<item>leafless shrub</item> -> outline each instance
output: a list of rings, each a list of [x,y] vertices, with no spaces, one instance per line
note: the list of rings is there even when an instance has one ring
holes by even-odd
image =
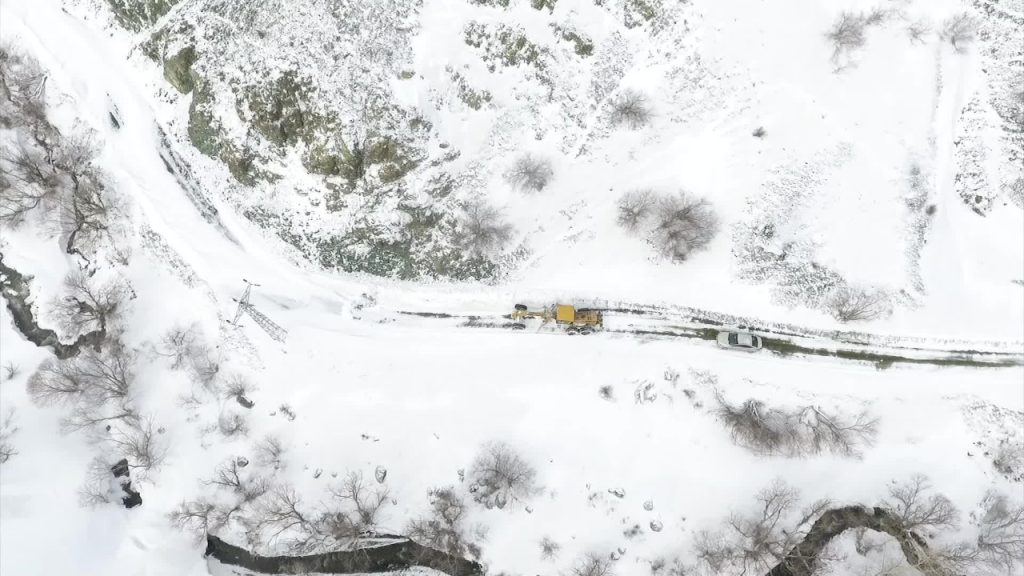
[[[468,203],[465,207],[464,212],[456,238],[459,246],[477,256],[485,256],[500,251],[504,246],[511,239],[514,229],[505,219],[500,211],[480,200]]]
[[[12,437],[16,434],[19,429],[15,423],[15,409],[10,406],[0,421],[0,465],[8,462],[10,458],[18,454],[12,442]]]
[[[130,468],[142,471],[148,471],[159,467],[166,456],[167,450],[166,444],[160,436],[161,431],[155,427],[152,418],[143,418],[137,425],[117,427],[112,429],[109,440],[118,452],[120,456],[127,459]]]
[[[920,44],[924,43],[927,37],[932,31],[932,25],[926,20],[922,18],[909,23],[906,27],[906,32],[908,36],[913,43]]]
[[[610,119],[613,126],[624,126],[632,130],[636,130],[645,126],[649,123],[653,115],[651,108],[645,95],[637,90],[625,89],[611,104],[611,114]]]
[[[832,316],[841,322],[847,322],[873,320],[885,317],[891,313],[892,309],[891,299],[888,293],[882,290],[844,286],[834,290],[826,305]]]
[[[617,209],[618,213],[617,220],[618,224],[630,233],[636,233],[644,226],[652,215],[656,204],[656,199],[652,190],[642,189],[628,192],[619,198]]]
[[[978,527],[977,548],[977,561],[995,569],[1003,569],[1007,575],[1012,573],[1013,569],[1024,565],[1024,502],[1011,502],[1007,495],[989,490],[981,502],[981,514],[975,516],[974,520]]]
[[[203,498],[192,501],[182,501],[168,516],[169,521],[179,529],[193,534],[197,542],[205,540],[206,535],[223,527],[218,520],[224,516],[218,506],[208,499]]]
[[[833,48],[832,61],[838,65],[852,51],[863,46],[866,42],[865,31],[867,20],[864,15],[851,12],[843,11],[826,34],[826,38],[831,42]]]
[[[661,199],[658,203],[655,218],[655,224],[650,237],[651,243],[660,254],[674,262],[684,261],[694,252],[704,249],[716,235],[719,229],[719,219],[706,199],[692,197],[683,191],[676,195]]]
[[[1012,438],[1003,438],[993,451],[992,462],[997,471],[1007,477],[1012,478],[1016,477],[1024,472],[1024,445],[1016,441]]]
[[[386,486],[375,485],[365,480],[361,472],[350,472],[345,478],[340,485],[331,487],[330,492],[336,499],[347,504],[351,512],[333,514],[331,529],[332,536],[339,540],[346,538],[355,538],[365,533],[374,531],[379,523],[381,511],[388,501],[389,491]]]
[[[573,576],[614,576],[615,572],[611,561],[606,557],[593,553],[588,553],[574,563],[570,571]]]
[[[552,179],[554,172],[551,162],[547,159],[537,155],[527,153],[520,156],[504,174],[505,180],[515,188],[523,192],[532,193],[542,191]]]
[[[959,515],[952,503],[943,494],[929,494],[932,485],[924,475],[915,475],[904,483],[893,483],[889,489],[889,498],[882,502],[882,506],[889,510],[899,521],[902,527],[907,530],[919,530],[923,528],[939,529],[955,527]]]
[[[244,397],[251,391],[251,385],[243,375],[235,374],[230,377],[224,390],[224,396],[228,398],[237,397]]]
[[[705,564],[715,573],[737,573],[741,574],[766,573],[783,559],[805,535],[811,524],[829,505],[828,500],[817,501],[797,514],[796,507],[799,501],[799,493],[781,481],[777,481],[757,494],[756,512],[748,515],[733,513],[729,518],[723,531],[700,531],[695,538],[695,549],[698,559]]]
[[[859,456],[861,447],[871,445],[877,433],[877,421],[862,412],[851,418],[838,414],[829,413],[816,406],[806,406],[788,410],[768,406],[762,401],[751,399],[734,406],[716,392],[718,404],[717,414],[729,431],[736,444],[758,453],[783,455],[793,457],[830,452],[843,456],[854,457]]]
[[[237,436],[243,436],[247,435],[249,430],[247,421],[243,415],[237,412],[223,412],[218,416],[217,429],[225,438],[231,438]]]
[[[947,19],[943,24],[940,34],[941,39],[950,43],[958,53],[962,53],[966,51],[969,45],[976,39],[980,23],[978,19],[968,12],[963,12]]]
[[[19,376],[21,372],[20,367],[9,360],[7,363],[5,363],[3,368],[4,372],[4,380],[9,381],[13,380]]]
[[[544,536],[540,541],[539,544],[541,551],[541,558],[544,560],[552,560],[556,559],[561,548],[560,544],[548,536]]]
[[[197,324],[193,324],[187,327],[177,326],[170,329],[162,338],[162,345],[159,353],[164,356],[171,358],[172,362],[171,369],[179,369],[185,367],[193,348],[201,341],[202,336]]]
[[[283,457],[286,451],[285,447],[281,440],[277,436],[267,435],[255,445],[254,449],[257,461],[260,465],[271,467],[277,470],[283,467]]]
[[[604,385],[599,388],[598,392],[601,398],[608,401],[614,401],[614,390],[613,386],[609,385]]]
[[[470,538],[469,530],[465,524],[466,506],[461,497],[456,493],[454,487],[450,487],[432,489],[429,493],[431,506],[430,512],[426,515],[412,520],[407,526],[406,533],[410,539],[426,547],[443,552],[454,558],[479,558],[481,550]]]
[[[482,446],[469,471],[470,489],[475,501],[490,507],[504,508],[508,503],[523,501],[538,492],[535,480],[536,473],[533,467],[509,446],[503,442],[491,442]]]
[[[109,462],[100,457],[96,457],[90,463],[87,469],[86,480],[80,487],[78,492],[79,502],[82,506],[92,507],[113,502],[120,498],[123,493],[118,482],[113,477]]]
[[[68,274],[64,281],[65,295],[58,299],[55,305],[55,312],[60,319],[62,327],[66,332],[76,334],[96,330],[105,332],[110,322],[124,307],[129,291],[127,284],[121,278],[102,283],[95,280],[84,272],[75,270]]]

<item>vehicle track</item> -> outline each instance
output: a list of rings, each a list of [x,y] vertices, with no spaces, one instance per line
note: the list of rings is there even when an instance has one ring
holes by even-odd
[[[727,323],[715,318],[703,318],[679,312],[674,307],[631,306],[627,307],[592,307],[604,313],[605,327],[601,333],[652,339],[684,339],[714,342],[720,330],[726,327],[754,332],[764,338],[764,350],[776,357],[827,357],[872,364],[881,369],[898,364],[995,368],[1024,366],[1024,345],[1002,342],[929,341],[921,338],[903,338],[854,332],[802,330],[794,326],[773,324],[747,320]],[[457,327],[513,330],[517,323],[508,315],[463,315],[439,312],[398,311],[402,315],[437,320],[455,321]],[[537,329],[556,334],[556,329],[545,329],[537,322]]]

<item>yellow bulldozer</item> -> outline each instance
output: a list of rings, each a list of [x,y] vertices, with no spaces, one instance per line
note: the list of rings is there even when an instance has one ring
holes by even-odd
[[[556,304],[543,308],[531,310],[524,304],[516,304],[511,317],[514,322],[513,329],[525,329],[526,325],[523,320],[534,318],[541,319],[544,324],[553,323],[570,335],[588,335],[603,328],[603,316],[599,310],[579,309],[572,305]]]

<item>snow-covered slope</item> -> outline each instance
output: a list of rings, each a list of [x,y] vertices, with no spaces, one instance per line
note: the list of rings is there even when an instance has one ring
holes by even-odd
[[[92,167],[122,205],[119,221],[82,255],[71,252],[64,218],[43,211],[1,231],[3,264],[25,275],[37,321],[69,342],[82,333],[60,322],[65,274],[82,268],[98,283],[122,281],[129,288],[108,336],[132,351],[131,387],[123,402],[138,416],[65,434],[79,401],[43,403],[27,383],[54,355],[24,339],[7,308],[0,310],[0,364],[19,368],[0,384],[0,412],[16,408],[14,423],[0,430],[17,452],[0,467],[0,574],[230,574],[201,555],[205,545],[168,518],[184,504],[229,507],[249,492],[212,482],[218,471],[244,460],[242,477],[266,486],[215,528],[221,538],[266,554],[287,552],[303,529],[255,522],[288,493],[311,515],[350,501],[332,495],[350,473],[361,474],[371,492],[389,491],[372,526],[378,533],[404,534],[431,509],[430,490],[447,487],[467,504],[458,529],[493,574],[571,574],[587,554],[609,561],[616,575],[716,573],[697,554],[698,533],[720,529],[727,515],[757,512],[753,494],[780,478],[799,492],[798,507],[823,497],[840,504],[879,504],[896,484],[921,473],[962,512],[956,528],[935,529],[932,546],[977,541],[987,490],[1019,497],[1024,467],[1022,368],[945,367],[721,350],[709,342],[613,332],[575,339],[546,330],[511,332],[467,319],[505,315],[515,302],[596,301],[678,305],[812,330],[823,347],[839,323],[825,312],[837,288],[864,287],[890,295],[893,316],[853,324],[870,344],[901,340],[936,351],[988,346],[1010,355],[1024,352],[1024,215],[1013,201],[1014,127],[999,120],[1014,65],[1012,32],[998,33],[1023,12],[1011,3],[980,3],[981,33],[961,54],[940,33],[947,18],[967,8],[954,2],[892,2],[899,9],[868,29],[865,44],[834,62],[824,36],[841,10],[870,11],[872,4],[611,1],[257,2],[120,0],[107,3],[0,0],[0,36],[13,51],[36,58],[45,74],[45,111],[61,139],[89,132],[98,145]],[[752,399],[760,410],[853,419],[862,412],[877,428],[850,451],[759,454],[736,444],[718,408]],[[722,229],[706,250],[674,264],[616,224],[619,196],[642,187],[664,196],[682,189],[710,200]],[[504,442],[535,471],[535,489],[502,507],[474,502],[473,462],[486,442]],[[458,244],[466,205],[478,200],[499,207],[516,232],[502,250],[474,254]],[[90,477],[94,455],[105,466],[128,455],[143,506],[125,510]],[[549,159],[554,176],[543,191],[527,195],[509,186],[503,173],[526,151]],[[889,563],[894,540],[887,549],[839,541],[827,574],[857,573]],[[245,278],[258,283],[251,302],[288,332],[285,342],[272,341],[249,317],[230,325]],[[628,88],[644,95],[652,117],[637,131],[612,124],[612,109]],[[144,467],[122,441],[146,429],[163,463]],[[964,164],[977,159],[984,202],[965,201]],[[6,152],[28,132],[13,124],[1,132]],[[180,359],[168,334],[193,325],[177,342],[191,342]],[[920,21],[934,30],[915,43],[905,29]],[[111,500],[79,507],[81,488]],[[349,173],[356,144],[369,156]],[[268,436],[284,448],[278,459],[268,457]]]

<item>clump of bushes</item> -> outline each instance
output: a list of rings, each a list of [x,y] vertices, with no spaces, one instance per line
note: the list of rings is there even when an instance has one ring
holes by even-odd
[[[705,249],[717,234],[720,228],[720,221],[711,204],[708,200],[694,196],[686,192],[680,192],[672,196],[658,197],[650,190],[638,190],[625,193],[618,202],[618,222],[627,232],[646,235],[648,241],[660,255],[675,263],[685,261],[692,253]]]

